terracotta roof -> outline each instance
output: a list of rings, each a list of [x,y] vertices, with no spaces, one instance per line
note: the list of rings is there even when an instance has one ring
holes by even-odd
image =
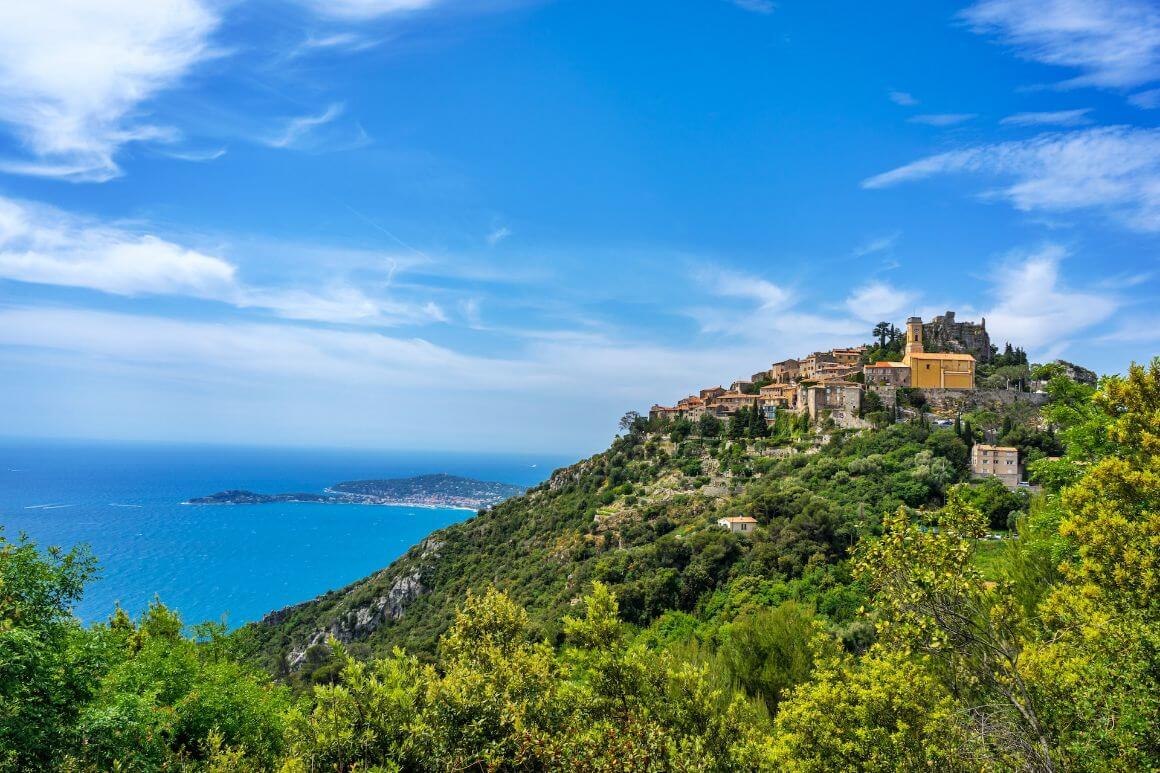
[[[756,519],[747,516],[745,517],[725,517],[718,520],[723,521],[731,523],[758,523]]]
[[[980,450],[1014,452],[1019,450],[1015,447],[1007,447],[984,444],[977,444],[973,447]]]
[[[970,360],[974,362],[975,358],[969,354],[951,353],[934,353],[922,352],[920,353],[914,353],[910,355],[910,359],[930,359],[953,360]]]
[[[879,361],[874,363],[869,367],[908,367],[904,363],[895,361]]]

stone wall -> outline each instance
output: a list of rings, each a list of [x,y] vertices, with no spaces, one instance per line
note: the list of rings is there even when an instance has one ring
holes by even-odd
[[[1031,393],[1000,389],[953,390],[943,389],[920,389],[919,392],[926,398],[929,410],[934,413],[960,413],[983,408],[997,408],[1022,402],[1038,407],[1044,405],[1050,399],[1046,393]]]
[[[867,389],[878,394],[885,408],[889,410],[893,408],[896,402],[897,388],[891,385],[868,385]]]

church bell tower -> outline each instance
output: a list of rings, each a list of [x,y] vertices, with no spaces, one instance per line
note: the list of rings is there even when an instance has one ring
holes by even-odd
[[[905,350],[906,355],[920,353],[924,352],[922,340],[923,333],[922,328],[922,321],[920,317],[914,316],[907,319],[906,328],[907,336]]]

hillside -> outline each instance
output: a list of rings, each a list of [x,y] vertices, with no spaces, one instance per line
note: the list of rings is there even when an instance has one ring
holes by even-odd
[[[220,623],[193,626],[156,600],[136,621],[119,608],[107,621],[83,626],[71,610],[97,566],[83,546],[66,551],[0,538],[0,699],[0,770],[381,771],[523,770],[568,771],[1040,771],[1155,770],[1160,759],[1160,573],[1160,359],[1091,388],[1053,370],[1042,414],[980,408],[948,430],[916,419],[857,432],[782,414],[772,426],[735,418],[724,428],[626,417],[626,432],[608,451],[557,473],[538,489],[436,534],[376,576],[228,635]],[[1030,498],[992,478],[956,484],[977,426],[998,423],[998,441],[1020,448],[1043,492]],[[723,515],[749,515],[757,528],[738,534],[715,523]]]
[[[812,427],[787,415],[763,436],[739,427],[722,427],[721,436],[705,437],[641,420],[606,451],[554,473],[548,481],[525,494],[433,534],[383,571],[342,589],[274,613],[238,634],[267,667],[309,681],[312,670],[328,671],[325,641],[332,635],[360,656],[387,653],[395,646],[430,655],[468,593],[494,584],[527,609],[540,632],[551,641],[559,639],[559,620],[598,579],[618,595],[622,617],[641,627],[673,614],[713,615],[742,589],[771,598],[795,598],[814,605],[839,636],[855,642],[865,624],[854,620],[864,592],[850,579],[846,556],[861,535],[878,532],[882,516],[902,506],[932,510],[941,505],[948,486],[967,477],[968,444],[954,431],[912,421],[860,433]],[[1009,431],[1030,451],[1049,442],[1034,413],[1021,412]],[[728,533],[715,522],[725,515],[752,515],[762,528],[753,536]],[[1006,527],[1007,514],[1018,507],[1000,496],[1006,507],[996,525]]]

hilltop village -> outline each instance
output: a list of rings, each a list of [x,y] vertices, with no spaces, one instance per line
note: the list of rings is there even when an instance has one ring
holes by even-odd
[[[920,317],[909,317],[903,331],[884,321],[875,328],[876,344],[828,350],[772,363],[769,368],[728,384],[705,388],[670,405],[653,405],[648,418],[660,421],[684,419],[697,423],[707,416],[726,421],[743,412],[773,424],[782,411],[845,428],[865,428],[911,415],[929,413],[948,421],[970,410],[1022,402],[1040,406],[1048,396],[1025,380],[1005,381],[992,375],[1011,365],[1027,366],[1026,354],[1008,344],[1002,355],[991,343],[984,318],[979,323],[956,320],[953,310],[924,323]],[[1059,360],[1078,379],[1095,383],[1095,374]],[[980,369],[987,371],[987,385],[979,386]],[[1020,478],[1004,477],[1004,482],[1013,487]],[[1004,454],[1014,449],[996,447]],[[988,460],[980,460],[978,473]]]

